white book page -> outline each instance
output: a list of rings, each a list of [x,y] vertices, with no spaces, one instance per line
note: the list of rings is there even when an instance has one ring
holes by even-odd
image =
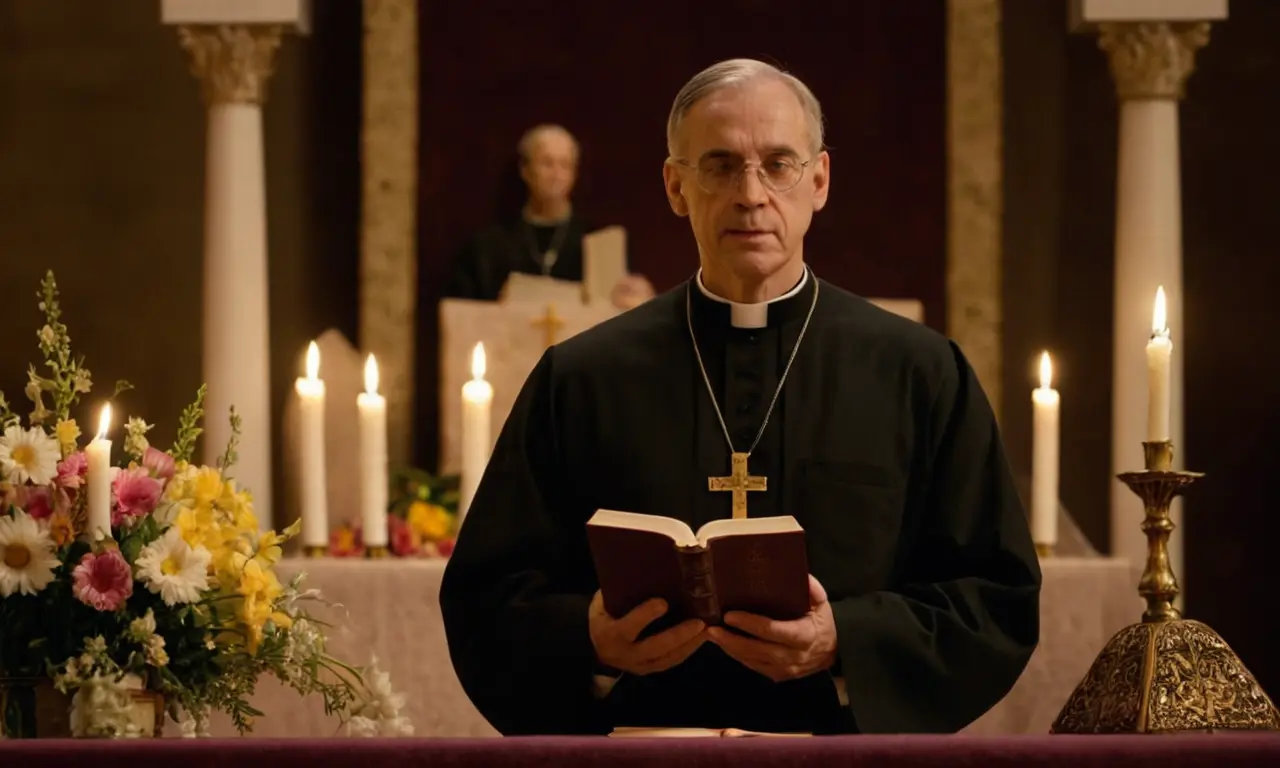
[[[691,528],[685,522],[672,518],[660,516],[610,510],[598,510],[588,521],[587,525],[594,525],[652,532],[668,536],[679,546],[696,546],[699,542]]]
[[[697,535],[698,542],[703,545],[715,538],[737,535],[779,533],[804,530],[793,516],[777,516],[773,517],[715,520],[707,523],[700,528]]]

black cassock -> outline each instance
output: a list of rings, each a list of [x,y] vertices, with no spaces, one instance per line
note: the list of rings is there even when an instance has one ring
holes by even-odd
[[[679,517],[694,527],[732,514],[730,493],[708,491],[707,477],[729,475],[730,453],[696,362],[685,318],[688,288],[698,343],[737,451],[745,451],[755,437],[809,309],[817,280],[808,278],[797,295],[769,305],[767,328],[744,329],[731,326],[728,306],[709,299],[689,283],[547,350],[527,381],[505,424],[447,567],[440,597],[451,656],[463,687],[483,715],[502,733],[602,733],[616,726],[695,726],[814,732],[957,732],[1008,693],[1038,642],[1039,565],[988,402],[962,352],[941,335],[822,281],[813,319],[759,446],[750,457],[750,473],[767,476],[767,491],[749,493],[749,517],[793,514],[806,530],[810,569],[829,594],[838,631],[838,665],[830,672],[777,684],[744,667],[709,642],[679,667],[646,676],[623,675],[605,697],[592,691],[596,662],[588,631],[588,606],[597,585],[583,524],[599,507]],[[849,704],[841,708],[832,676],[844,678]]]
[[[547,276],[568,281],[583,281],[583,236],[589,231],[587,222],[575,212],[563,224],[531,224],[519,215],[495,222],[473,235],[458,254],[444,292],[447,297],[492,301],[497,299],[510,274],[514,272]],[[553,248],[557,255],[546,272],[543,268],[547,253]]]

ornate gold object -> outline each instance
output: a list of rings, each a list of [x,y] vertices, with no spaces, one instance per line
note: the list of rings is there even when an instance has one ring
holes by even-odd
[[[181,45],[190,53],[192,60],[192,72],[202,83],[204,100],[208,105],[237,103],[261,104],[265,101],[267,81],[272,73],[274,55],[281,42],[283,29],[277,25],[221,26],[184,26],[177,28]]]
[[[389,551],[387,547],[383,546],[371,546],[366,549],[366,557],[369,559],[386,559],[389,555]]]
[[[1209,42],[1209,22],[1120,22],[1101,24],[1099,28],[1099,47],[1107,53],[1114,82],[1120,99],[1157,99],[1180,100],[1183,96],[1187,79],[1194,70],[1195,52]]]
[[[731,456],[731,474],[728,476],[708,478],[709,491],[728,491],[732,493],[732,518],[743,519],[747,517],[747,492],[767,490],[767,478],[762,476],[750,476],[748,469],[749,453],[733,452]]]
[[[309,545],[304,548],[304,556],[311,558],[318,558],[327,556],[328,552],[327,548],[323,546]]]
[[[1126,626],[1107,643],[1054,722],[1050,733],[1163,733],[1234,730],[1280,730],[1280,713],[1227,643],[1211,628],[1200,622],[1182,619],[1173,602],[1180,591],[1169,561],[1167,545],[1174,526],[1169,517],[1170,502],[1204,474],[1172,470],[1173,447],[1168,441],[1144,444],[1145,471],[1121,473],[1118,477],[1143,500],[1145,515],[1142,527],[1148,538],[1148,558],[1137,590],[1147,603],[1141,623]]]
[[[1054,546],[1046,543],[1037,543],[1035,546],[1035,550],[1038,558],[1043,559],[1054,557]]]

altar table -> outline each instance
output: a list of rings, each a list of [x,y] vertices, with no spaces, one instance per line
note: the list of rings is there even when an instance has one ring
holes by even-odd
[[[51,768],[136,768],[147,765],[179,765],[183,768],[221,768],[227,765],[288,767],[299,766],[405,768],[412,766],[468,768],[560,768],[566,766],[629,768],[676,765],[703,768],[792,768],[799,766],[881,766],[889,768],[928,768],[935,766],[1081,768],[1085,766],[1115,766],[1119,768],[1240,768],[1280,764],[1280,736],[1259,733],[1173,736],[1036,736],[1008,737],[930,736],[857,736],[817,738],[667,739],[632,739],[540,737],[507,739],[305,740],[171,740],[102,742],[92,741],[0,741],[0,765]]]
[[[407,695],[406,714],[415,725],[416,735],[426,737],[469,737],[498,735],[467,699],[451,666],[437,598],[445,560],[284,559],[278,567],[283,582],[303,570],[308,575],[304,587],[318,588],[324,597],[342,607],[320,611],[320,617],[341,627],[331,629],[329,651],[354,665],[365,665],[375,653],[382,668],[390,673],[394,689]],[[1009,696],[965,731],[971,735],[1044,734],[1108,638],[1125,625],[1141,618],[1139,605],[1126,562],[1104,558],[1056,558],[1043,561],[1041,644]],[[337,735],[337,721],[325,716],[320,700],[303,700],[271,679],[264,679],[251,702],[266,715],[255,723],[251,736],[313,738]],[[237,735],[227,718],[214,716],[213,736]],[[179,730],[171,723],[166,733]]]

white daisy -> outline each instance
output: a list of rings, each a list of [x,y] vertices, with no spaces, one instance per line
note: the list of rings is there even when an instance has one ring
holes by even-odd
[[[135,563],[138,577],[152,593],[159,594],[168,606],[195,602],[200,599],[202,591],[208,588],[208,569],[212,555],[204,546],[190,547],[183,538],[180,529],[171,526],[160,538],[143,548]]]
[[[55,546],[47,531],[25,512],[17,511],[13,516],[0,517],[0,597],[8,597],[16,593],[31,595],[39,593],[54,579],[54,569],[61,565],[54,553]]]
[[[61,453],[58,441],[38,427],[25,430],[16,424],[5,429],[0,439],[0,466],[6,480],[18,485],[29,480],[36,485],[49,485],[56,475]]]

